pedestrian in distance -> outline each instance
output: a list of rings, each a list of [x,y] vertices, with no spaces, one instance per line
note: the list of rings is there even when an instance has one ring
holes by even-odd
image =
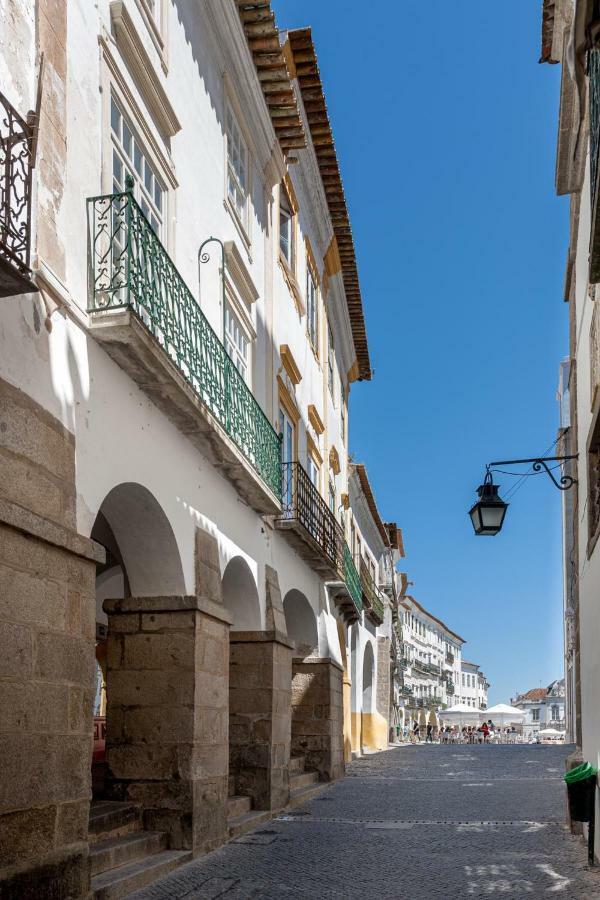
[[[429,723],[426,727],[426,742],[434,743],[433,742],[433,727],[431,723]]]
[[[420,741],[420,727],[418,721],[415,721],[413,731],[413,735],[416,743]]]

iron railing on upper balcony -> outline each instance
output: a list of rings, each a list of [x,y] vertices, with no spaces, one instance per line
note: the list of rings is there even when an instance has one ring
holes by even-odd
[[[362,588],[359,574],[353,561],[351,552],[345,540],[343,544],[342,567],[342,576],[351,597],[358,612],[362,612],[363,607],[362,598]]]
[[[277,498],[281,499],[281,440],[227,353],[130,191],[91,198],[88,202],[90,277],[90,295],[89,312],[96,315],[128,308],[148,330],[199,397]]]
[[[384,606],[382,594],[377,587],[364,559],[360,559],[360,578],[362,585],[362,589],[368,604],[375,615],[382,623],[384,618]]]
[[[12,264],[22,276],[29,277],[31,214],[32,139],[33,129],[16,111],[4,95],[0,92],[0,257]]]
[[[294,461],[282,463],[282,509],[281,520],[297,520],[304,528],[321,549],[324,555],[338,571],[342,558],[344,539],[342,529],[316,487],[300,463]]]

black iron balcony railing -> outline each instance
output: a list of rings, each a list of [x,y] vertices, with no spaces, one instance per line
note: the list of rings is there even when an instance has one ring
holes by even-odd
[[[399,689],[399,696],[406,698],[408,698],[412,697],[413,693],[412,689],[408,686],[404,686]]]
[[[217,420],[277,499],[281,498],[281,444],[280,439],[217,336],[130,191],[91,198],[88,202],[90,237],[90,315],[97,316],[119,309],[129,309],[152,335],[203,403]]]
[[[366,604],[374,616],[381,624],[384,619],[384,605],[382,596],[364,560],[360,559],[360,578],[362,586],[362,591],[366,600]]]
[[[445,660],[448,665],[453,665],[455,660],[455,656],[451,653],[447,653],[445,657]]]
[[[298,461],[282,463],[282,511],[278,521],[282,524],[299,523],[307,533],[334,570],[344,582],[357,613],[362,612],[362,592],[360,579],[344,537],[343,529],[303,467]]]
[[[297,520],[309,534],[335,568],[339,571],[341,564],[344,539],[342,530],[340,525],[305,470],[299,462],[287,462],[282,464],[282,521]]]
[[[31,186],[32,168],[32,128],[16,111],[4,95],[0,92],[0,297],[36,290],[30,279]]]

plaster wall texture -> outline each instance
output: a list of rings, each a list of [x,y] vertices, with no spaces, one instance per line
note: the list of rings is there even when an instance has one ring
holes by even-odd
[[[338,395],[332,399],[327,389],[326,320],[331,322],[336,350],[336,393],[355,359],[340,274],[325,278],[322,260],[333,234],[311,151],[304,151],[290,173],[301,208],[296,244],[298,281],[304,291],[307,237],[317,262],[322,285],[328,284],[328,295],[320,300],[318,360],[306,338],[306,316],[300,316],[278,265],[277,185],[279,174],[272,130],[234,4],[198,4],[193,11],[183,2],[170,7],[168,76],[164,73],[136,3],[125,4],[136,31],[181,124],[180,132],[165,139],[146,104],[140,84],[132,77],[112,32],[108,1],[96,5],[66,4],[68,102],[64,112],[66,143],[64,190],[55,198],[58,246],[66,265],[58,273],[46,257],[39,233],[34,256],[38,268],[46,266],[60,279],[55,285],[65,304],[53,315],[50,335],[43,326],[45,311],[38,295],[10,299],[0,311],[3,350],[0,373],[57,417],[76,437],[76,519],[79,532],[88,536],[104,498],[117,484],[142,484],[156,499],[171,524],[180,555],[187,594],[194,591],[194,533],[198,525],[217,536],[222,570],[235,555],[243,556],[254,573],[264,620],[264,566],[269,564],[279,572],[282,594],[295,587],[307,597],[317,616],[328,618],[319,650],[325,656],[340,657],[335,627],[320,578],[296,555],[283,537],[242,502],[232,484],[220,474],[85,331],[88,294],[86,197],[111,190],[110,93],[114,89],[166,184],[175,184],[166,203],[163,243],[194,294],[198,296],[197,247],[210,233],[235,243],[259,295],[249,313],[256,336],[251,352],[252,390],[277,430],[277,374],[282,372],[278,346],[289,344],[303,379],[292,391],[301,416],[296,456],[306,466],[307,405],[313,402],[325,424],[325,434],[318,439],[323,456],[322,489],[327,490],[327,458],[331,446],[338,450],[342,470],[336,479],[337,497],[346,490],[347,468]],[[225,104],[238,112],[250,153],[251,211],[247,243],[226,202]],[[28,50],[15,61],[4,49],[0,61],[12,72],[12,95],[20,107],[31,104],[34,84],[31,5],[20,3],[26,13],[21,44]],[[219,336],[224,331],[217,257],[211,245],[211,261],[201,268],[200,306]],[[44,166],[40,164],[38,197],[46,190]]]

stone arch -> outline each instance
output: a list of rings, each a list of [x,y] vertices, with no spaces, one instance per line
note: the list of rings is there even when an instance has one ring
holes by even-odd
[[[99,578],[115,576],[117,567],[123,570],[122,588],[125,595],[137,597],[185,595],[186,591],[182,564],[173,529],[164,511],[152,493],[140,483],[128,482],[114,487],[106,496],[99,509],[91,535],[108,549],[108,564],[104,571],[99,574]],[[110,572],[111,567],[116,571]]]
[[[259,597],[256,582],[248,564],[242,556],[234,556],[228,563],[223,574],[222,581],[223,601],[226,608],[233,617],[232,631],[262,631],[262,622]]]
[[[371,642],[367,642],[363,655],[362,686],[362,709],[363,713],[373,713],[375,709],[374,676],[375,667],[373,649]]]
[[[292,589],[284,597],[283,604],[288,638],[295,644],[294,657],[305,657],[318,655],[318,625],[316,616],[310,602],[300,590]]]

